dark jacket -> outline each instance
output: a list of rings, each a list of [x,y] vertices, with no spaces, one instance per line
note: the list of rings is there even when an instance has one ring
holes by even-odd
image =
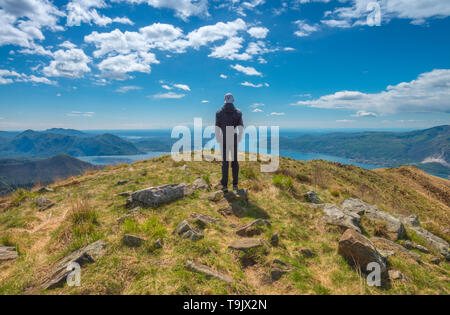
[[[223,108],[216,113],[216,127],[218,127],[222,130],[222,134],[226,136],[226,127],[231,126],[235,128],[240,126],[244,126],[242,117],[242,113],[234,107],[234,105],[230,103],[228,103],[223,106]]]

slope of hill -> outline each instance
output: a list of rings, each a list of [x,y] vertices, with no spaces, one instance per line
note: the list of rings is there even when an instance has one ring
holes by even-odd
[[[303,195],[314,188],[322,202],[340,205],[348,198],[359,198],[390,214],[407,215],[417,214],[423,228],[448,241],[450,222],[448,196],[450,182],[427,175],[413,167],[390,170],[370,171],[355,167],[322,161],[300,162],[282,158],[279,172],[275,174],[260,173],[260,164],[256,162],[241,163],[242,187],[248,189],[249,202],[214,194],[214,184],[220,179],[220,164],[204,162],[177,163],[166,156],[157,159],[113,167],[69,179],[52,185],[53,192],[42,194],[20,192],[0,202],[0,245],[18,247],[19,258],[0,264],[0,294],[268,294],[450,294],[450,264],[444,260],[438,265],[432,264],[439,255],[412,227],[406,226],[406,236],[391,244],[393,252],[388,255],[389,269],[402,272],[403,278],[394,280],[385,288],[370,287],[338,252],[338,246],[343,230],[325,222],[322,207],[308,203]],[[189,196],[156,208],[131,210],[126,208],[127,191],[137,191],[145,188],[177,183],[190,183],[201,177],[211,186],[211,192],[197,191]],[[57,262],[73,251],[100,240],[106,243],[106,250],[82,266],[81,287],[63,286],[48,290],[41,289],[41,285]],[[235,231],[256,219],[264,219],[263,224],[244,231],[271,244],[266,250],[252,250],[245,254],[238,251],[230,251],[229,245],[242,238]],[[195,241],[181,238],[171,232],[185,219],[195,225],[195,214],[206,216],[206,224],[198,225],[205,238]],[[361,224],[365,236],[375,241],[375,236],[385,237],[386,226],[373,223],[363,216]],[[205,265],[222,274],[230,283],[193,272],[190,261]],[[406,238],[431,249],[430,253],[399,250]],[[41,213],[35,202],[37,197],[44,197],[56,203],[55,207]],[[131,247],[123,240],[125,233],[145,238],[141,247]],[[274,264],[286,269],[274,269]],[[273,238],[278,235],[279,245]]]
[[[93,165],[76,159],[66,155],[60,155],[47,159],[34,160],[22,159],[0,159],[0,196],[10,192],[18,188],[30,188],[39,183],[44,185],[73,176],[82,174],[88,170],[101,169]]]
[[[48,132],[36,132],[31,130],[27,130],[13,138],[8,144],[3,146],[0,150],[0,156],[4,158],[16,157],[25,158],[42,158],[49,157],[60,154],[65,154],[77,157],[78,156],[127,155],[133,155],[141,153],[133,144],[113,135],[107,134],[96,136],[74,136],[74,131],[66,130],[55,130]]]
[[[343,133],[337,133],[322,135],[309,135],[291,139],[284,138],[280,140],[281,147],[285,149],[327,154],[353,159],[360,162],[385,166],[398,166],[403,164],[420,163],[429,158],[438,158],[444,161],[450,161],[450,125],[436,127],[429,129],[403,133],[383,132]],[[443,166],[447,170],[445,175],[450,175],[450,169],[447,164]]]

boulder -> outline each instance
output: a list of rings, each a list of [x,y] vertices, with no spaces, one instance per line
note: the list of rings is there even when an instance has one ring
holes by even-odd
[[[406,241],[401,245],[404,247],[409,250],[417,250],[423,253],[428,254],[431,252],[425,247],[421,245],[415,243],[411,241]]]
[[[144,238],[139,237],[134,235],[126,234],[123,237],[123,243],[128,246],[131,247],[139,247],[144,243],[148,241]]]
[[[308,191],[304,196],[307,201],[314,204],[321,204],[321,201],[317,193],[318,192],[312,191]]]
[[[385,253],[388,253],[392,251],[396,254],[406,258],[408,258],[418,263],[421,263],[420,256],[420,255],[409,251],[402,246],[390,240],[383,238],[373,237],[375,238],[371,238],[371,242],[377,247],[377,249],[381,250]]]
[[[373,263],[377,263],[380,267],[382,276],[387,277],[387,270],[386,263],[382,256],[378,251],[374,244],[368,239],[353,229],[348,229],[342,236],[339,242],[339,248],[338,252],[352,265],[359,269],[363,274],[368,272],[367,268],[369,264]]]
[[[16,248],[12,247],[9,247],[0,245],[0,262],[8,261],[17,259],[18,258],[18,254]]]
[[[218,272],[211,268],[205,265],[200,264],[192,261],[187,261],[185,268],[188,270],[202,274],[206,275],[208,277],[216,278],[223,281],[227,283],[232,283],[233,279],[228,276]]]
[[[409,216],[398,215],[399,220],[405,225],[408,226],[416,227],[420,226],[419,218],[418,215],[414,214]]]
[[[224,192],[222,191],[215,191],[217,192],[213,192],[209,194],[208,194],[205,196],[209,201],[218,202],[224,198]]]
[[[174,234],[178,234],[181,238],[185,239],[189,239],[193,241],[196,241],[201,239],[204,237],[202,233],[197,229],[191,227],[187,221],[182,221],[177,227],[174,231]]]
[[[50,274],[43,282],[41,286],[43,290],[48,290],[63,285],[63,284],[67,277],[72,271],[68,270],[68,266],[74,263],[78,263],[82,267],[86,264],[95,262],[99,258],[104,255],[106,247],[106,243],[102,241],[98,241],[91,244],[70,254],[55,264],[55,265]]]
[[[205,180],[201,179],[196,179],[192,184],[193,189],[196,190],[205,189],[203,190],[209,189],[209,185],[207,184]]]
[[[374,224],[382,224],[386,231],[383,231],[389,239],[394,241],[398,240],[402,238],[406,235],[406,231],[403,225],[400,220],[385,212],[377,209],[373,211],[366,211],[365,216],[368,220]]]
[[[342,209],[359,215],[363,215],[367,212],[371,212],[376,211],[376,208],[364,202],[359,199],[346,199],[342,205]]]
[[[172,184],[159,187],[152,187],[135,192],[132,194],[131,201],[134,205],[138,205],[144,207],[157,207],[164,204],[170,203],[177,200],[181,199],[185,197],[185,190],[188,186],[185,184]]]
[[[191,220],[202,229],[206,228],[208,225],[219,222],[221,220],[220,219],[215,217],[204,214],[197,213],[193,213],[190,217]]]
[[[323,208],[324,216],[325,221],[330,225],[334,225],[348,229],[348,228],[353,229],[360,233],[361,233],[360,223],[361,219],[360,216],[354,213],[341,209],[335,205],[329,204]]]
[[[448,243],[444,240],[436,236],[430,232],[422,228],[418,227],[413,227],[412,230],[416,232],[429,246],[435,250],[441,255],[448,261],[450,260],[450,248]]]
[[[258,220],[252,221],[253,222],[247,224],[236,231],[236,235],[250,237],[261,234],[262,230],[261,227],[263,227],[270,226],[270,222],[266,220],[260,219],[256,219]]]
[[[239,239],[232,242],[229,246],[230,249],[245,251],[255,248],[265,247],[267,246],[265,242],[261,239],[249,238],[242,238],[244,239]]]

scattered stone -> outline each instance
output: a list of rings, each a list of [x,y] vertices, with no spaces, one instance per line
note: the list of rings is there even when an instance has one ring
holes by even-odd
[[[47,290],[55,288],[62,285],[66,280],[67,276],[73,271],[69,267],[73,263],[78,263],[82,268],[85,264],[94,262],[99,258],[104,255],[106,246],[107,246],[105,242],[101,241],[96,242],[91,244],[70,254],[58,262],[54,267],[51,273],[44,281],[42,285],[42,289]]]
[[[205,190],[209,189],[209,185],[207,184],[205,180],[201,179],[198,179],[193,182],[192,187],[196,190],[204,189]]]
[[[188,222],[186,220],[184,221],[183,221],[178,225],[174,231],[174,234],[176,234],[180,235],[192,229]]]
[[[120,186],[128,184],[130,181],[128,180],[124,180],[122,181],[118,181],[116,184],[116,186]]]
[[[278,234],[274,234],[274,236],[273,234],[270,240],[270,244],[274,247],[278,247],[279,245],[279,236]]]
[[[159,239],[155,242],[154,246],[156,249],[160,249],[163,248],[164,243],[162,239]]]
[[[44,197],[40,197],[36,202],[36,204],[39,208],[39,212],[40,210],[41,212],[49,209],[55,205],[56,203]]]
[[[437,265],[439,265],[441,263],[441,259],[439,258],[434,258],[430,260],[430,263]]]
[[[18,258],[18,254],[16,248],[12,247],[9,247],[0,245],[0,262],[8,261],[10,260],[14,260]]]
[[[183,165],[184,166],[180,167],[180,171],[181,169],[183,171],[187,169],[187,165]]]
[[[404,225],[409,226],[416,227],[420,226],[419,218],[418,215],[414,214],[409,216],[398,215],[399,219]]]
[[[130,198],[133,192],[131,191],[125,191],[127,192],[123,192],[116,195],[116,196],[129,198],[129,196]]]
[[[388,274],[390,279],[395,281],[399,280],[403,280],[404,278],[403,274],[399,271],[395,270],[389,270]]]
[[[249,238],[242,238],[244,239],[234,240],[230,246],[229,244],[229,248],[236,250],[245,251],[255,248],[263,247],[267,246],[265,242],[261,239]]]
[[[347,229],[348,228],[356,230],[359,233],[361,233],[360,223],[361,219],[360,216],[354,213],[341,209],[335,205],[328,204],[324,207],[323,211],[325,214],[324,219],[328,224],[333,225],[339,226]]]
[[[117,222],[121,223],[125,221],[127,219],[132,217],[136,215],[140,212],[140,208],[138,207],[135,208],[127,213],[121,216],[117,219]]]
[[[383,259],[387,261],[387,259],[390,259],[388,258],[395,255],[395,251],[389,250],[381,250],[378,248],[377,248],[380,254],[382,255]]]
[[[364,202],[359,199],[346,199],[342,205],[342,209],[359,215],[363,215],[368,212],[373,212],[377,210],[376,208]]]
[[[141,190],[133,193],[131,200],[132,204],[139,205],[143,207],[155,207],[175,201],[181,199],[185,197],[185,190],[187,186],[186,184],[173,184],[159,187],[153,187]]]
[[[292,269],[289,265],[282,261],[278,259],[275,259],[272,264],[270,273],[272,282],[276,282],[276,281],[280,280],[283,275],[291,271]]]
[[[233,279],[228,276],[218,272],[211,268],[205,265],[200,264],[192,261],[187,261],[185,268],[188,270],[206,275],[206,276],[216,278],[223,281],[227,283],[232,283]]]
[[[315,204],[321,204],[321,201],[319,197],[318,196],[317,192],[313,191],[310,191],[304,195],[305,199],[309,202]]]
[[[174,234],[178,234],[181,238],[185,239],[189,239],[193,241],[196,241],[201,239],[204,237],[202,233],[197,229],[191,227],[187,221],[182,221],[177,227],[174,231]]]
[[[339,254],[343,256],[350,264],[359,269],[363,273],[367,273],[367,268],[369,264],[374,263],[379,264],[382,275],[386,278],[387,273],[387,269],[385,261],[373,243],[368,239],[353,229],[348,229],[341,238],[339,242]]]
[[[413,230],[414,231],[420,236],[421,236],[426,243],[435,250],[441,255],[448,261],[450,260],[450,247],[448,243],[444,240],[436,236],[430,232],[426,230],[419,227],[414,227]]]
[[[425,247],[421,245],[415,243],[411,241],[406,241],[401,245],[404,247],[409,250],[417,250],[423,253],[428,254],[431,252]]]
[[[124,244],[130,247],[140,247],[143,243],[147,242],[147,240],[143,238],[137,236],[126,234],[123,236],[123,240]]]
[[[303,257],[308,258],[314,258],[316,255],[312,250],[308,249],[300,249],[300,253]]]
[[[381,250],[385,253],[389,254],[390,251],[393,251],[394,253],[413,260],[419,263],[421,263],[420,259],[420,255],[409,251],[402,246],[390,240],[383,238],[373,237],[375,238],[371,238],[371,242],[377,247],[377,249]]]
[[[218,211],[221,215],[225,217],[232,216],[233,214],[233,210],[231,205],[230,205],[226,207],[224,207],[219,209]]]
[[[218,202],[224,198],[224,194],[223,191],[217,191],[206,195],[206,199],[207,199],[214,202]]]
[[[46,187],[44,187],[40,188],[37,192],[38,193],[44,193],[53,192],[54,190],[50,188]]]
[[[383,224],[386,229],[385,236],[394,241],[398,240],[402,238],[406,235],[406,231],[403,225],[400,220],[385,212],[377,209],[373,211],[366,211],[365,216],[367,219],[375,224]]]
[[[190,215],[192,221],[202,229],[207,228],[205,227],[211,224],[216,223],[220,221],[220,219],[215,217],[204,214],[196,213],[194,213]]]
[[[242,227],[238,230],[236,232],[237,235],[242,236],[250,237],[261,234],[262,230],[259,228],[262,226],[270,226],[270,222],[266,220],[260,219],[258,219]]]

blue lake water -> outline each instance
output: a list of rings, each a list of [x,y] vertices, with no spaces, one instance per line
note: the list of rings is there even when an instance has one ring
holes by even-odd
[[[159,157],[165,155],[170,155],[170,153],[164,152],[151,152],[141,155],[117,156],[103,156],[81,157],[77,157],[81,160],[92,164],[99,165],[106,165],[129,164],[138,161],[150,159]],[[380,166],[373,165],[367,164],[356,163],[348,159],[328,155],[312,153],[305,153],[294,151],[280,150],[280,156],[284,157],[288,157],[300,161],[307,161],[320,159],[328,161],[338,162],[342,164],[354,165],[366,169],[371,169],[380,168]]]

